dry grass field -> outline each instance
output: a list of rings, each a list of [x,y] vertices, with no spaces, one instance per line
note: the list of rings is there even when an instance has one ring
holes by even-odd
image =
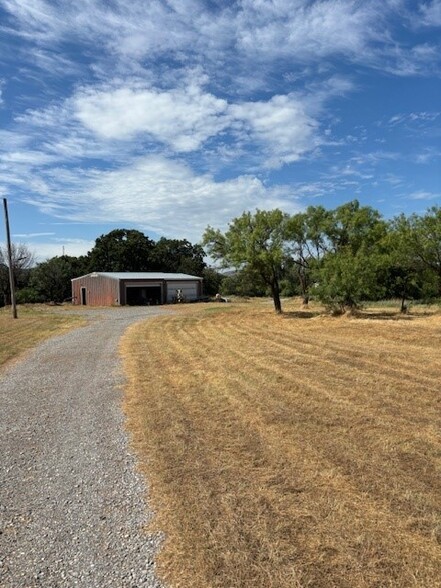
[[[39,342],[51,336],[60,334],[68,329],[78,326],[84,321],[79,317],[64,314],[60,312],[55,313],[49,308],[42,305],[18,306],[18,319],[12,319],[10,308],[4,308],[0,309],[0,367],[8,361],[15,358]]]
[[[125,408],[134,443],[150,483],[150,501],[157,514],[153,526],[164,531],[167,538],[159,557],[159,571],[172,588],[386,588],[440,588],[441,582],[441,314],[424,313],[400,318],[391,309],[365,313],[359,317],[331,318],[320,313],[287,306],[283,316],[275,316],[269,304],[190,305],[171,315],[157,318],[131,328],[120,345],[128,377]]]

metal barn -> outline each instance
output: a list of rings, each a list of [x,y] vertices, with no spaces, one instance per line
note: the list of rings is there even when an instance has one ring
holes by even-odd
[[[171,303],[176,300],[179,290],[185,301],[194,301],[202,296],[202,277],[176,273],[144,272],[94,272],[77,278],[72,279],[72,300],[75,305],[105,306],[122,305],[153,305]]]

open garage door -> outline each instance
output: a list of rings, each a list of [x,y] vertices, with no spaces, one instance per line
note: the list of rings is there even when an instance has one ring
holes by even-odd
[[[137,305],[141,306],[162,304],[162,290],[161,286],[126,286],[126,305]]]

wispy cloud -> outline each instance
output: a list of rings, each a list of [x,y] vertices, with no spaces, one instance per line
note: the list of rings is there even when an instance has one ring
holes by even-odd
[[[53,236],[57,233],[51,232],[43,232],[39,233],[14,233],[12,236],[15,238],[27,238],[25,239],[40,237]]]
[[[441,193],[435,193],[427,191],[422,190],[418,190],[409,194],[408,195],[407,197],[411,200],[426,200],[428,201],[436,199],[439,200],[441,197]]]
[[[184,232],[190,238],[198,240],[207,224],[223,225],[246,209],[279,207],[292,211],[300,207],[288,197],[289,193],[286,188],[268,188],[256,177],[244,176],[222,182],[216,181],[209,175],[196,175],[185,164],[157,156],[142,157],[130,167],[107,172],[97,172],[81,177],[73,172],[68,190],[64,179],[64,189],[54,189],[51,194],[28,197],[27,202],[56,217],[87,222],[93,219],[97,222],[107,222],[115,219],[140,224],[157,233],[163,233],[166,226],[168,235],[177,236]]]
[[[441,0],[432,0],[431,2],[427,2],[423,3],[420,9],[423,17],[422,24],[433,27],[441,25]]]
[[[441,112],[412,112],[410,113],[400,113],[393,116],[388,120],[388,124],[391,126],[399,125],[405,123],[431,123],[440,117]]]
[[[106,48],[108,57],[113,56],[113,68],[127,68],[129,62],[154,63],[159,56],[167,55],[181,62],[181,66],[201,64],[209,71],[210,78],[220,80],[226,75],[237,81],[242,78],[252,62],[259,61],[263,66],[277,60],[287,60],[291,63],[319,63],[328,58],[339,57],[354,63],[362,63],[401,75],[422,74],[431,62],[440,62],[435,47],[417,44],[413,46],[400,42],[389,22],[390,15],[401,16],[402,3],[391,0],[366,0],[361,3],[354,0],[326,0],[319,2],[304,0],[264,1],[244,0],[223,5],[191,0],[182,5],[175,1],[163,2],[156,0],[146,3],[142,0],[115,0],[111,4],[98,0],[79,0],[79,2],[35,0],[25,3],[20,0],[0,0],[10,15],[9,31],[18,34],[42,47],[72,40],[81,42],[85,52],[98,44]],[[439,1],[422,4],[420,13],[412,12],[414,19],[419,17],[424,23],[439,24],[440,12]]]

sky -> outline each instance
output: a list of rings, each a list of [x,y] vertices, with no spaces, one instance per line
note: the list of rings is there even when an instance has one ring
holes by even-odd
[[[40,261],[56,255],[81,255],[91,249],[96,238],[116,228],[138,229],[156,241],[162,236],[198,242],[208,224],[223,231],[231,220],[246,210],[279,208],[292,214],[314,204],[332,208],[354,199],[379,210],[387,219],[402,213],[422,213],[441,202],[441,0],[75,0],[0,0],[0,197],[7,198],[13,242],[27,244]],[[5,241],[4,227],[0,224],[0,243]]]

